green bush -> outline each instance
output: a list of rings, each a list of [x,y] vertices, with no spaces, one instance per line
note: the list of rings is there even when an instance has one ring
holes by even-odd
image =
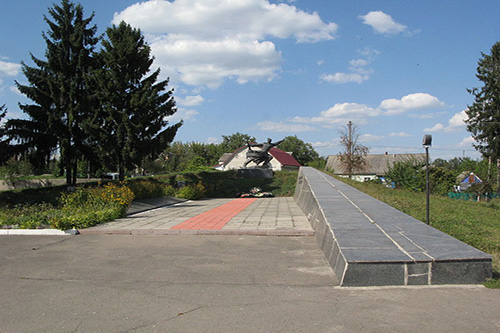
[[[17,228],[34,228],[50,226],[63,230],[73,228],[83,228],[110,221],[120,217],[125,214],[133,199],[134,195],[130,189],[123,184],[118,184],[108,183],[103,186],[84,188],[86,187],[78,187],[73,193],[64,193],[60,198],[58,207],[46,203],[30,205],[17,205],[10,209],[4,207],[0,212],[0,225],[16,227]]]
[[[67,209],[69,208],[62,209],[62,214],[51,218],[50,223],[53,228],[64,230],[73,228],[78,229],[90,227],[117,219],[123,216],[123,209],[117,206],[110,206],[108,207],[101,207],[97,209],[89,207],[84,207],[77,210]]]
[[[199,183],[195,185],[191,184],[183,187],[181,188],[177,191],[177,195],[178,197],[190,200],[197,200],[203,198],[203,197],[205,193],[205,188],[201,182],[199,182]]]
[[[142,199],[160,197],[164,195],[164,185],[156,181],[152,180],[142,180],[138,181],[135,181],[127,183],[134,194],[136,199]]]

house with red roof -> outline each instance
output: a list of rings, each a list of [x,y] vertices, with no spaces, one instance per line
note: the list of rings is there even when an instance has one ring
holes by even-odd
[[[290,170],[297,170],[301,166],[292,155],[292,154],[279,149],[274,147],[269,152],[273,158],[270,162],[271,167],[273,171]],[[223,170],[237,169],[242,168],[246,160],[246,154],[249,149],[247,145],[246,145],[239,148],[232,153],[227,153],[222,156],[218,161],[218,165],[214,166],[215,169],[225,171]],[[247,167],[252,168],[256,164],[251,163]]]

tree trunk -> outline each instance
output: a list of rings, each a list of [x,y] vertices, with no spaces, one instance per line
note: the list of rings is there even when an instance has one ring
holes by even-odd
[[[498,191],[500,194],[500,158],[498,158],[497,161],[497,178],[496,182],[498,187]]]

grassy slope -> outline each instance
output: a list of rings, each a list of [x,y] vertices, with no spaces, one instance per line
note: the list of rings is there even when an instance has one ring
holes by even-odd
[[[430,225],[452,236],[493,256],[493,265],[496,275],[500,274],[500,199],[488,202],[461,201],[439,196],[431,196]],[[344,179],[339,179],[352,186],[420,220],[425,222],[425,194],[406,190],[386,188],[382,185],[370,183],[361,183]]]

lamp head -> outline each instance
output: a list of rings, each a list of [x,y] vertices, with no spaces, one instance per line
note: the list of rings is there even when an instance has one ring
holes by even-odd
[[[432,135],[427,134],[425,135],[424,135],[423,139],[422,144],[424,147],[428,147],[432,146]]]

